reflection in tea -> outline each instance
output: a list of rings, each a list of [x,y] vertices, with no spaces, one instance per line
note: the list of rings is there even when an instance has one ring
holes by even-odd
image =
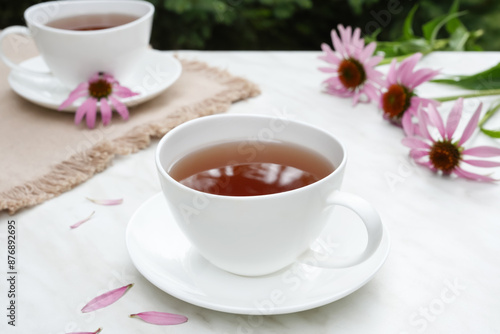
[[[89,14],[85,15],[81,15],[62,18],[51,21],[46,24],[49,27],[67,30],[82,31],[101,30],[115,27],[126,24],[138,19],[137,16],[122,14]]]
[[[266,144],[255,142],[232,142],[208,147],[192,153],[182,158],[173,165],[169,172],[170,176],[181,183],[196,190],[214,194],[230,196],[251,196],[272,194],[291,190],[306,186],[315,182],[330,174],[335,169],[326,158],[319,154],[303,147],[286,143],[271,142]]]

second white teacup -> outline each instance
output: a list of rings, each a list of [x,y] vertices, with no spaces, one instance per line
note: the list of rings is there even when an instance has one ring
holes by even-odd
[[[14,26],[4,29],[0,35],[0,44],[5,37],[12,34],[20,34],[33,38],[38,50],[51,72],[44,75],[53,75],[72,90],[80,83],[87,80],[94,74],[98,72],[105,72],[109,73],[121,81],[132,75],[136,70],[149,44],[154,11],[154,6],[146,1],[132,0],[69,0],[39,3],[28,8],[23,15],[28,27]],[[92,30],[76,30],[52,27],[51,23],[62,20],[89,21],[103,21],[116,19],[120,17],[131,17],[131,21],[104,29]],[[10,67],[28,74],[39,76],[44,74],[21,67],[10,60],[0,47],[0,57]],[[97,22],[89,22],[91,26]]]

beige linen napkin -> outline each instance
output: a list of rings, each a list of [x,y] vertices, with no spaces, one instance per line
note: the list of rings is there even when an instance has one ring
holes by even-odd
[[[258,95],[259,91],[256,85],[242,78],[235,77],[224,71],[210,67],[202,62],[180,59],[183,67],[183,72],[177,82],[156,98],[137,106],[130,108],[130,120],[124,121],[115,113],[109,126],[98,125],[94,130],[87,129],[84,120],[78,127],[73,123],[74,113],[60,112],[43,108],[21,98],[10,88],[7,79],[10,69],[0,62],[0,211],[7,210],[12,214],[21,208],[38,204],[62,193],[85,181],[108,166],[116,154],[123,155],[135,152],[148,146],[152,138],[160,137],[174,127],[193,118],[225,111],[234,102]]]

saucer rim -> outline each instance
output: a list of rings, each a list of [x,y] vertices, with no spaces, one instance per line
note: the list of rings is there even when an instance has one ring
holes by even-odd
[[[383,236],[379,247],[373,256],[379,256],[380,258],[374,268],[370,269],[370,273],[360,282],[343,291],[328,295],[324,298],[318,298],[311,302],[301,303],[274,307],[271,311],[257,309],[256,307],[245,307],[228,305],[215,301],[208,301],[197,299],[195,294],[186,293],[182,290],[167,287],[165,289],[165,284],[171,281],[175,284],[170,278],[161,282],[157,282],[156,278],[149,274],[144,266],[137,264],[138,260],[130,248],[131,239],[130,235],[134,226],[134,222],[139,214],[153,202],[157,201],[159,197],[164,197],[161,191],[142,203],[136,210],[128,222],[125,236],[126,245],[128,252],[133,264],[143,277],[159,289],[172,296],[187,303],[208,309],[232,314],[251,315],[275,315],[295,313],[312,309],[326,305],[341,299],[356,291],[368,283],[382,267],[386,261],[390,251],[391,245],[390,236],[386,227],[383,225]],[[250,282],[253,278],[235,275],[243,280],[247,280]],[[348,270],[351,268],[339,269],[332,269],[318,268],[322,270]],[[269,276],[279,275],[280,271]],[[226,275],[232,275],[230,272]],[[362,266],[362,263],[357,266]]]
[[[175,73],[170,80],[165,81],[165,83],[155,90],[134,96],[121,99],[120,101],[124,103],[128,107],[130,107],[141,104],[150,100],[161,94],[179,79],[183,70],[181,62],[173,55],[168,52],[154,49],[147,49],[145,55],[143,62],[148,62],[147,57],[157,54],[169,59],[175,67]],[[18,95],[24,99],[37,105],[60,112],[71,113],[75,113],[77,109],[83,101],[79,102],[77,101],[63,110],[58,110],[59,105],[63,102],[48,98],[44,99],[40,98],[36,95],[29,94],[27,92],[31,91],[21,84],[19,80],[15,78],[19,71],[12,69],[9,73],[7,80],[11,89]],[[18,66],[27,67],[28,62],[39,61],[43,61],[42,55],[37,55],[21,62]],[[51,80],[56,80],[53,76]],[[68,88],[68,94],[71,92]]]

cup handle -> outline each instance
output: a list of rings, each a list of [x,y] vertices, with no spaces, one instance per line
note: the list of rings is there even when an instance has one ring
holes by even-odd
[[[383,228],[380,217],[374,207],[365,200],[358,196],[350,193],[335,190],[327,200],[329,205],[340,205],[348,208],[355,212],[361,219],[365,225],[368,236],[368,241],[365,249],[360,255],[347,258],[336,257],[331,254],[325,258],[325,254],[309,249],[299,257],[298,262],[304,263],[318,267],[327,268],[344,268],[353,266],[362,263],[372,256],[377,249],[381,241],[383,233]]]
[[[12,69],[27,74],[32,75],[34,74],[40,76],[51,76],[51,72],[46,72],[34,71],[20,66],[9,59],[5,54],[1,46],[3,41],[8,35],[12,34],[16,34],[23,35],[28,37],[32,37],[30,30],[26,27],[22,26],[12,26],[2,30],[0,33],[0,59],[8,66]]]

